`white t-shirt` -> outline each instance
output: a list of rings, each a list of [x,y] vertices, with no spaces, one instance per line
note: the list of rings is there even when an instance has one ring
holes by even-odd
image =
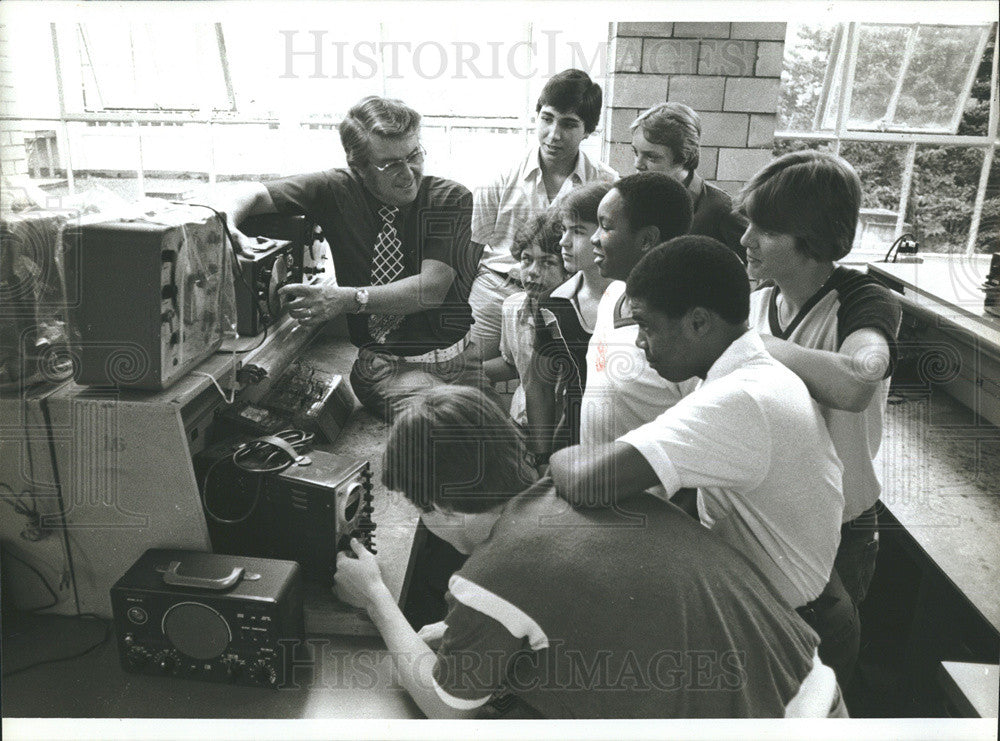
[[[655,419],[697,386],[697,378],[677,384],[665,380],[647,363],[644,352],[635,345],[638,329],[628,312],[624,281],[614,281],[608,286],[599,303],[594,331],[588,346],[586,386],[582,402],[580,439],[582,445],[594,445],[612,442],[625,433]]]
[[[651,422],[619,438],[637,449],[651,465],[668,495],[683,487],[698,487],[698,509],[701,522],[754,561],[795,608],[817,598],[829,580],[839,542],[844,499],[841,490],[842,468],[820,412],[801,379],[767,353],[757,331],[750,330],[730,345],[710,369],[702,386]]]
[[[768,285],[751,293],[749,325],[762,334],[769,334],[807,348],[838,352],[845,338],[859,329],[874,329],[885,335],[893,365],[897,356],[896,339],[901,319],[901,305],[891,292],[868,275],[843,267],[837,267],[821,289],[815,293],[786,327],[779,326],[777,305],[778,289]],[[844,465],[843,487],[845,499],[844,522],[852,520],[874,505],[882,491],[874,462],[881,444],[883,421],[890,381],[888,372],[865,409],[858,413],[819,405],[838,454]]]

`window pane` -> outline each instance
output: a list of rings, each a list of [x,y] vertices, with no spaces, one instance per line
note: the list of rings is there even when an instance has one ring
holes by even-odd
[[[210,24],[135,24],[103,22],[99,24],[79,24],[79,62],[84,71],[87,110],[140,109],[222,110],[231,108],[219,56],[214,26]]]
[[[824,80],[834,81],[833,69],[828,69],[832,62],[832,52],[837,36],[837,24],[788,24],[786,38],[778,111],[778,129],[795,131],[812,131],[818,128],[816,119],[823,96]],[[836,100],[836,94],[829,99]]]
[[[858,49],[848,124],[848,128],[861,129],[878,128],[885,117],[903,64],[903,54],[910,31],[908,26],[887,26],[860,26]]]
[[[862,208],[881,209],[893,212],[898,212],[903,171],[905,164],[907,146],[869,142],[843,142],[840,154],[853,165],[861,180],[863,193]]]
[[[1000,155],[995,155],[992,164],[987,187],[976,244],[976,251],[982,253],[990,253],[1000,251]]]
[[[883,253],[890,247],[894,239],[898,216],[903,175],[908,146],[867,142],[844,142],[839,153],[855,167],[862,184],[862,205],[854,248],[865,251]],[[911,232],[913,227],[910,217],[904,220],[904,232]]]
[[[973,208],[983,160],[983,150],[966,147],[920,146],[917,150],[911,195],[914,227],[922,251],[935,252],[965,252]]]
[[[955,132],[957,107],[963,104],[968,91],[968,81],[971,65],[980,66],[975,56],[988,29],[984,27],[921,26],[918,32],[915,52],[904,78],[893,126],[905,128]]]
[[[958,131],[958,135],[979,136],[986,136],[988,132],[990,95],[991,91],[992,64],[995,51],[996,23],[989,31],[985,48],[964,110]]]

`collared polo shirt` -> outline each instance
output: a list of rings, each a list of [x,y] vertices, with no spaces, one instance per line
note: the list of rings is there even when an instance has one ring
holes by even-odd
[[[627,432],[655,419],[697,386],[698,378],[676,384],[663,379],[647,362],[643,351],[636,346],[638,328],[629,311],[624,281],[613,281],[604,292],[599,305],[594,330],[586,352],[586,383],[581,409],[580,442],[586,446],[611,442]]]
[[[518,229],[536,215],[542,213],[553,203],[579,185],[595,181],[613,182],[619,175],[601,162],[593,162],[583,151],[579,152],[574,170],[566,179],[555,199],[548,200],[539,158],[538,146],[532,148],[518,165],[498,177],[494,182],[477,190],[475,194],[472,222],[472,241],[485,245],[480,264],[499,273],[509,273],[517,264],[509,252]]]

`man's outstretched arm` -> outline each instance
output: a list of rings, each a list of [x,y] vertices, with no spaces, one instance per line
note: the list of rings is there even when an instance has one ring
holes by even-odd
[[[559,495],[575,506],[592,507],[613,507],[619,499],[641,492],[660,483],[656,473],[644,456],[632,445],[619,441],[595,446],[576,445],[559,450],[550,457],[549,470]]]

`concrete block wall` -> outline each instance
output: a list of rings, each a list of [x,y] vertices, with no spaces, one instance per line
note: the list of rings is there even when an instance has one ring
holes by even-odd
[[[612,27],[610,81],[606,104],[606,140],[609,164],[621,174],[634,173],[630,125],[639,112],[660,102],[673,101],[688,104],[700,114],[702,127],[699,175],[734,194],[758,169],[771,160],[786,24],[766,22],[618,22]]]
[[[28,162],[23,133],[16,122],[0,121],[0,173],[7,176],[28,174]],[[13,59],[10,53],[9,34],[11,30],[9,26],[0,23],[0,110],[12,111],[15,98],[12,76],[13,72]]]

